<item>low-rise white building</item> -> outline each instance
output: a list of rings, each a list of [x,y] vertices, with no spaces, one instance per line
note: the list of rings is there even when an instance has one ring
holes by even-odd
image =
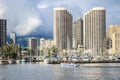
[[[43,38],[40,38],[40,50],[44,50],[49,49],[53,46],[53,40],[49,39],[47,40]]]

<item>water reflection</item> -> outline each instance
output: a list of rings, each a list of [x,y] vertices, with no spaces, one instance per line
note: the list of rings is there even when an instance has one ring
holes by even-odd
[[[81,64],[80,67],[74,68],[68,68],[62,67],[59,65],[54,65],[38,64],[39,63],[35,64],[31,63],[32,64],[23,64],[7,65],[0,65],[0,80],[120,80],[120,76],[119,78],[120,72],[120,64],[116,63],[108,64]]]

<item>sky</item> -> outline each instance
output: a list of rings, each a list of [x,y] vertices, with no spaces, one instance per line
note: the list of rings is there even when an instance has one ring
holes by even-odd
[[[15,32],[18,34],[16,35],[22,36],[31,34],[34,35],[38,35],[43,34],[48,35],[52,33],[53,31],[53,8],[58,7],[65,7],[73,16],[73,17],[75,21],[77,17],[79,17],[83,18],[83,14],[90,10],[94,7],[104,7],[106,10],[106,29],[109,25],[114,24],[120,24],[120,0],[0,0],[0,19],[7,19],[7,33],[9,36],[10,32]]]

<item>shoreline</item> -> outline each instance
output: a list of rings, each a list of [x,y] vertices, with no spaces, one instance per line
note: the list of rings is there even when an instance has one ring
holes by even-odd
[[[43,63],[45,62],[37,61],[32,61],[28,62],[24,61],[24,62],[20,60],[19,61],[17,60],[9,61],[11,60],[0,60],[0,64],[15,64],[28,63],[32,63],[30,62],[35,63]],[[73,63],[80,64],[85,64],[90,63],[88,64],[97,63],[120,63],[120,59],[119,61],[83,61],[75,62]],[[46,64],[59,64],[64,61],[53,61]]]

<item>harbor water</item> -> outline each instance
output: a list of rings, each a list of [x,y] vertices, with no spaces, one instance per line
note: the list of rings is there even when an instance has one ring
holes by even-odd
[[[0,80],[120,80],[120,63],[105,63],[99,64],[101,63],[84,64],[80,64],[80,66],[78,67],[61,67],[60,64],[54,65],[50,64],[36,63],[24,63],[20,64],[12,64],[0,65]]]

